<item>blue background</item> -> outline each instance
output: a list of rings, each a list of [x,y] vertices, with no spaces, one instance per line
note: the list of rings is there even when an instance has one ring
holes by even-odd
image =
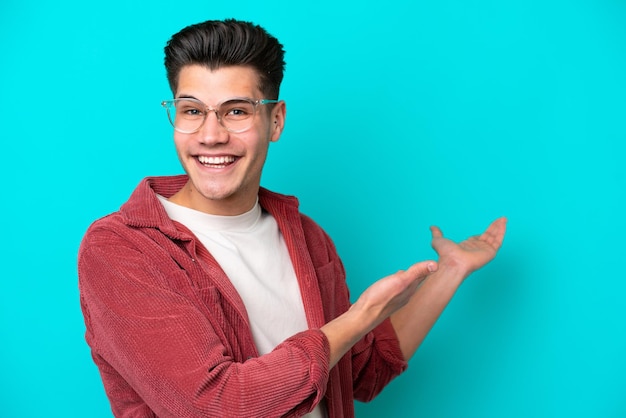
[[[76,251],[85,229],[95,219],[118,208],[143,176],[180,173],[161,100],[170,98],[162,63],[162,48],[170,35],[187,25],[211,18],[238,17],[262,24],[286,45],[288,66],[281,96],[288,102],[288,121],[282,140],[272,145],[263,185],[301,198],[302,210],[316,219],[334,238],[346,266],[354,296],[378,278],[432,255],[428,226],[435,223],[456,241],[478,232],[501,214],[509,218],[509,231],[499,257],[464,284],[410,364],[410,368],[369,405],[357,404],[357,416],[488,417],[626,417],[626,362],[624,245],[626,66],[626,3],[616,0],[553,0],[396,2],[289,2],[183,2],[111,0],[107,2],[2,1],[0,8],[0,100],[3,230],[0,305],[0,415],[4,417],[110,417],[108,403],[83,337],[84,328],[78,302]]]

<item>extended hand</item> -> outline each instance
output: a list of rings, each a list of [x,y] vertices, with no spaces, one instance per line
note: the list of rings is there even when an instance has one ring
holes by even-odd
[[[437,270],[437,263],[433,261],[424,261],[413,265],[406,270],[398,272],[379,280],[366,289],[348,311],[321,327],[321,331],[327,336],[330,348],[330,357],[329,364],[332,368],[346,352],[359,340],[384,320],[407,304],[416,292],[420,285],[430,273]]]
[[[432,226],[432,245],[439,256],[439,264],[429,260],[417,263],[406,270],[398,272],[379,280],[366,289],[348,311],[323,326],[321,330],[327,336],[330,347],[330,367],[334,366],[345,353],[361,338],[389,316],[397,334],[402,352],[406,360],[412,356],[454,293],[459,283],[454,280],[425,280],[433,273],[438,274],[443,270],[454,275],[460,274],[463,278],[473,271],[483,266],[491,260],[501,246],[506,227],[506,218],[501,218],[492,223],[482,235],[470,238],[458,244],[444,237],[440,229]]]
[[[448,268],[458,269],[465,278],[472,272],[482,267],[494,258],[502,243],[506,229],[506,218],[499,218],[492,223],[481,235],[474,236],[457,244],[450,240],[444,237],[440,229],[435,226],[431,226],[432,238],[432,246],[439,256],[439,263],[440,269]]]
[[[365,290],[351,308],[353,310],[360,310],[370,321],[372,325],[376,325],[402,307],[409,301],[420,285],[429,274],[437,270],[438,266],[434,261],[423,261],[413,265],[406,270],[401,270],[396,273],[379,280]]]

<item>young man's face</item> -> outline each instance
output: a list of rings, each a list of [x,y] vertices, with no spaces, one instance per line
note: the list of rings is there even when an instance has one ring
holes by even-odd
[[[227,131],[218,121],[215,112],[208,112],[205,122],[197,133],[187,134],[174,131],[174,141],[179,159],[189,178],[189,182],[169,200],[187,207],[216,215],[238,215],[251,209],[257,198],[262,169],[266,159],[269,143],[278,140],[283,129],[286,111],[284,101],[273,105],[261,105],[257,107],[252,126],[244,132],[234,133]],[[267,99],[258,88],[258,77],[256,71],[248,67],[234,66],[211,71],[201,65],[184,66],[179,75],[176,98],[196,98],[211,108],[229,98]]]

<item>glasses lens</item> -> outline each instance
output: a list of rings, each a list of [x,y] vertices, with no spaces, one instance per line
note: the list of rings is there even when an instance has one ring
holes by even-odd
[[[177,100],[163,102],[163,106],[167,109],[168,117],[171,123],[178,132],[185,133],[195,133],[200,129],[207,117],[207,112],[214,111],[201,102],[193,99],[175,99]],[[245,131],[251,127],[254,121],[256,107],[256,103],[250,99],[241,98],[224,101],[215,112],[221,125],[231,132],[237,133]]]
[[[232,132],[242,132],[250,128],[254,120],[255,108],[255,104],[253,101],[245,99],[233,99],[224,102],[220,105],[218,111],[220,120],[225,128]]]
[[[206,116],[204,105],[196,101],[185,99],[176,99],[172,106],[168,107],[168,115],[172,124],[177,131],[184,133],[192,133],[198,130],[201,126]]]

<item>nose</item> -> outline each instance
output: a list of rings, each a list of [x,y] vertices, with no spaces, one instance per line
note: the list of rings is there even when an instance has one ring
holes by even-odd
[[[227,130],[223,127],[219,121],[215,110],[212,109],[207,112],[207,116],[199,132],[201,142],[206,145],[222,144],[228,142],[229,134]]]

